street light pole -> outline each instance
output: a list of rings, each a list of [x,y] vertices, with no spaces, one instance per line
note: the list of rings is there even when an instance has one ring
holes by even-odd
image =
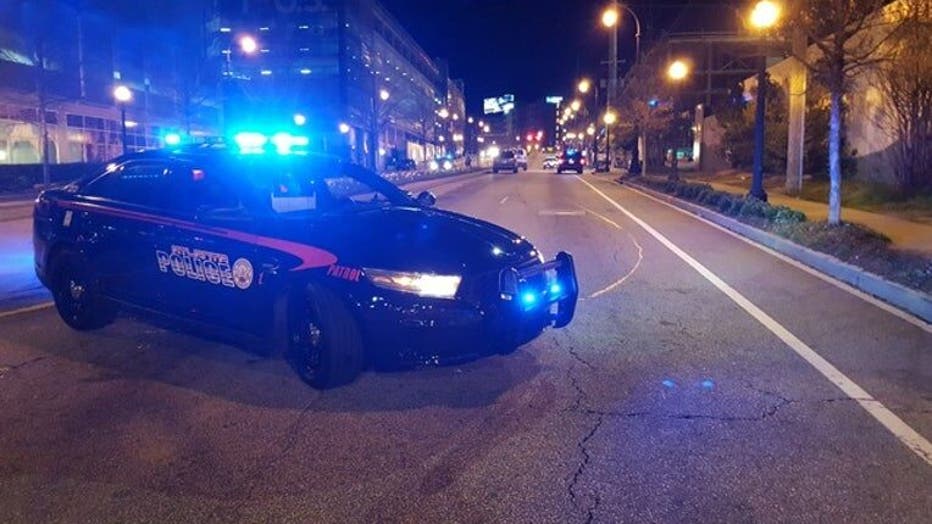
[[[767,201],[767,195],[763,187],[765,124],[765,110],[767,86],[768,82],[766,68],[767,59],[765,46],[762,41],[760,52],[760,68],[757,75],[757,86],[755,120],[754,137],[755,141],[753,159],[752,181],[749,196],[762,201]],[[759,31],[765,31],[777,25],[781,16],[781,6],[772,0],[760,0],[755,5],[750,14],[749,21],[750,26]]]
[[[119,85],[114,88],[113,93],[114,98],[117,102],[120,108],[121,116],[122,151],[124,155],[128,153],[127,138],[126,113],[126,105],[132,98],[132,91],[124,85]]]
[[[127,137],[126,114],[126,106],[125,102],[120,104],[121,114],[121,122],[122,144],[122,152],[124,155],[128,153],[127,142]]]
[[[766,94],[768,80],[766,70],[766,59],[763,55],[761,58],[761,66],[757,76],[756,110],[755,112],[754,143],[752,182],[750,192],[750,196],[759,200],[767,202],[767,195],[763,187],[763,165],[765,130],[765,116]]]

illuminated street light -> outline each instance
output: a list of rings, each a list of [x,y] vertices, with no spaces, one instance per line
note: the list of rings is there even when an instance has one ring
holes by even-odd
[[[459,115],[457,113],[453,113],[452,118],[454,121],[458,121],[459,119]]]
[[[586,132],[589,136],[593,136],[595,133],[595,127],[592,125],[591,125],[587,128]]]
[[[572,111],[579,111],[581,107],[581,102],[578,100],[573,100],[571,104]]]
[[[239,46],[242,52],[247,54],[251,54],[255,53],[258,49],[258,43],[255,38],[249,35],[246,35],[239,38]]]
[[[615,112],[611,110],[608,110],[603,117],[603,122],[607,125],[614,125],[617,121],[617,116]]]
[[[383,88],[379,90],[379,98],[383,101],[388,101],[390,97],[390,93],[387,89]]]
[[[768,29],[777,25],[781,15],[781,6],[777,3],[770,0],[760,0],[754,7],[750,14],[749,21],[751,27],[761,30]]]
[[[579,92],[583,94],[587,94],[591,87],[591,83],[589,79],[582,79],[578,84],[577,88]]]
[[[483,128],[483,131],[486,133],[490,133],[490,127],[489,125],[485,125]]]
[[[343,122],[344,123],[340,123],[338,127],[341,134],[348,134],[350,130],[350,126],[347,123]]]
[[[441,108],[438,113],[439,116],[443,119],[447,119],[450,115],[449,111],[445,108]]]
[[[761,59],[757,75],[753,162],[751,186],[748,196],[763,201],[767,201],[767,194],[763,186],[763,168],[765,133],[765,119],[766,93],[769,81],[767,77],[766,66],[766,54]],[[749,16],[748,23],[754,30],[765,31],[777,25],[781,16],[781,6],[772,0],[762,0],[756,3]]]
[[[620,15],[618,10],[614,5],[607,8],[603,11],[601,19],[603,26],[610,28],[615,27],[618,23]]]
[[[671,80],[678,81],[685,79],[689,74],[689,67],[684,61],[680,60],[676,60],[670,64],[667,72],[668,76]]]
[[[131,101],[133,97],[132,92],[129,88],[124,85],[119,85],[114,88],[113,93],[114,99],[117,101],[120,108],[121,116],[122,144],[122,150],[124,155],[128,152],[127,141],[127,131],[126,108],[127,103]]]
[[[474,118],[470,116],[471,117],[468,117],[467,121],[469,124],[473,124],[474,122]]]
[[[296,126],[303,126],[306,124],[307,120],[306,116],[300,113],[295,113],[293,116],[293,121]]]

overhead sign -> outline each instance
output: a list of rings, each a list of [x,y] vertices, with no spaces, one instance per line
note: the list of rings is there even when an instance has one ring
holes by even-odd
[[[546,99],[546,103],[551,104],[557,105],[561,104],[564,98],[565,97],[559,96],[547,96]]]
[[[504,113],[506,114],[514,110],[515,106],[514,95],[510,94],[506,94],[499,97],[493,98],[485,98],[483,104],[484,114],[493,114]]]

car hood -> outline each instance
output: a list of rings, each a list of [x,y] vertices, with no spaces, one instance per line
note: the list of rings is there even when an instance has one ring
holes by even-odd
[[[462,274],[468,274],[495,268],[520,265],[536,259],[538,255],[533,245],[515,233],[491,223],[449,211],[411,207],[391,207],[358,212],[343,216],[327,218],[312,228],[304,240],[309,244],[328,250],[337,256],[339,265],[396,270]]]

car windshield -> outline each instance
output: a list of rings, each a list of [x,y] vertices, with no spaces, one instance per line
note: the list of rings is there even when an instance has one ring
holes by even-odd
[[[361,167],[334,163],[319,163],[302,159],[291,158],[271,161],[250,162],[247,171],[251,179],[254,190],[254,197],[258,205],[278,215],[317,214],[343,213],[381,207],[414,205],[414,201],[398,187],[377,175]]]
[[[504,159],[511,159],[515,158],[515,153],[510,151],[506,151],[501,154],[501,158]]]

